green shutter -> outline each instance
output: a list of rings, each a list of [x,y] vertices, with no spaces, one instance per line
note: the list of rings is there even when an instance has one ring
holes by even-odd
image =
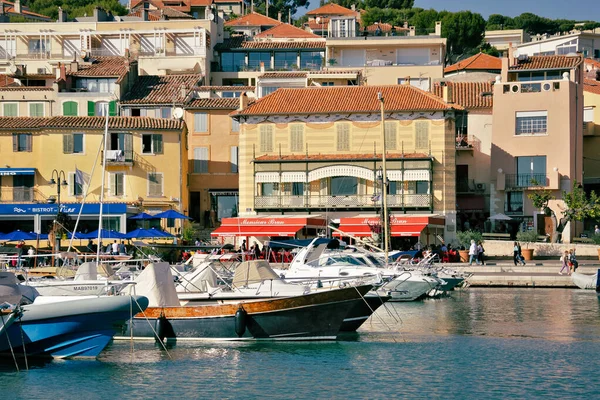
[[[116,101],[110,101],[109,104],[109,116],[116,116],[117,114],[117,106]]]
[[[78,103],[73,101],[68,101],[64,103],[63,104],[63,115],[66,116],[77,116],[78,114]]]
[[[95,102],[91,101],[88,101],[88,116],[95,116]]]
[[[162,154],[163,152],[163,138],[162,134],[153,134],[152,137],[153,145],[152,143],[153,149],[153,153],[156,154]]]

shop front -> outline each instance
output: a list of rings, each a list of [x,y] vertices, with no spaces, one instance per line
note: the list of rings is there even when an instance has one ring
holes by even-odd
[[[12,204],[0,204],[0,232],[9,232],[19,229],[23,231],[41,233],[48,233],[59,210],[56,204],[35,204],[30,203],[22,204],[10,203]],[[89,203],[85,204],[75,203],[63,203],[60,207],[60,211],[68,215],[75,222],[81,210],[81,215],[77,230],[81,232],[92,231],[98,228],[99,223],[100,207],[100,203]],[[103,219],[103,227],[106,229],[111,229],[126,233],[126,220],[128,208],[126,203],[111,203],[109,204],[104,204],[102,209]]]

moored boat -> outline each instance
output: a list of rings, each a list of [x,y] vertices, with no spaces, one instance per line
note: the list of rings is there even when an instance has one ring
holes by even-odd
[[[594,290],[600,286],[598,280],[598,272],[592,275],[589,275],[576,272],[571,273],[571,279],[573,283],[577,286],[582,289],[590,289]]]

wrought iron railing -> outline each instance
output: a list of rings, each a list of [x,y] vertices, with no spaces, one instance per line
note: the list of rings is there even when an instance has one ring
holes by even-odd
[[[45,201],[47,198],[38,191],[32,187],[18,186],[20,187],[4,187],[0,188],[0,203],[24,202],[41,201]]]
[[[536,174],[531,173],[527,174],[506,174],[505,179],[505,188],[518,188],[539,187],[543,187],[547,186],[547,178],[546,174]]]
[[[359,195],[337,196],[276,196],[255,196],[255,208],[259,209],[268,208],[332,208],[343,207],[356,208],[381,207],[381,197],[377,195]],[[432,196],[428,194],[394,194],[387,197],[388,206],[398,208],[430,208],[432,200]]]
[[[133,150],[107,150],[106,159],[106,166],[113,165],[133,165],[134,159],[134,154]],[[104,153],[102,150],[102,159],[104,159]]]

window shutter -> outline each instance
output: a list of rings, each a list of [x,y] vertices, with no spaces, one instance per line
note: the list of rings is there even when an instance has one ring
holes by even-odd
[[[149,186],[149,196],[162,196],[162,178],[163,178],[162,174],[156,173],[150,173],[148,174]]]
[[[386,149],[389,150],[396,150],[397,148],[397,136],[396,123],[394,122],[385,122],[385,139]]]
[[[88,116],[95,116],[95,102],[91,101],[88,101]]]
[[[208,165],[209,155],[207,147],[198,147],[194,149],[194,173],[208,173]]]
[[[120,173],[116,173],[115,175],[116,187],[116,195],[118,196],[122,196],[124,193],[124,174]]]
[[[64,134],[63,137],[63,153],[66,154],[72,154],[74,151],[74,144],[73,135],[71,134]]]
[[[342,124],[338,124],[336,130],[337,128],[337,151],[350,151],[350,133],[349,124],[344,123]]]
[[[231,146],[231,172],[234,173],[238,173],[238,148],[237,146],[233,146],[232,148]]]
[[[234,132],[239,132],[240,125],[238,120],[232,119],[231,131]]]
[[[116,101],[110,101],[109,104],[109,116],[116,116],[117,114],[117,105]]]
[[[429,145],[429,123],[425,121],[416,121],[415,124],[415,148],[423,150],[424,149],[428,149]]]
[[[207,132],[208,130],[207,125],[207,114],[205,113],[196,113],[194,116],[194,131],[197,132]]]
[[[303,125],[291,125],[290,150],[292,152],[301,152],[304,150],[303,147],[304,142],[303,135],[304,128]]]
[[[162,154],[163,152],[163,135],[161,134],[154,134],[152,135],[152,139],[153,153],[156,154]]]
[[[12,135],[13,137],[13,152],[18,152],[18,134],[13,133]]]
[[[124,154],[126,158],[132,154],[133,149],[133,145],[132,134],[128,133],[124,135],[124,146],[123,150],[125,154]]]
[[[118,175],[114,173],[110,175],[110,190],[109,195],[112,196],[116,196],[116,186],[117,188],[116,181],[116,175]]]
[[[26,140],[27,146],[26,144],[27,150],[28,152],[32,152],[32,135],[30,134],[26,134]]]
[[[265,126],[260,126],[260,151],[264,153],[273,152],[273,126],[269,125]]]
[[[78,114],[78,103],[73,101],[68,101],[64,103],[63,104],[63,115],[66,116],[77,116]]]

